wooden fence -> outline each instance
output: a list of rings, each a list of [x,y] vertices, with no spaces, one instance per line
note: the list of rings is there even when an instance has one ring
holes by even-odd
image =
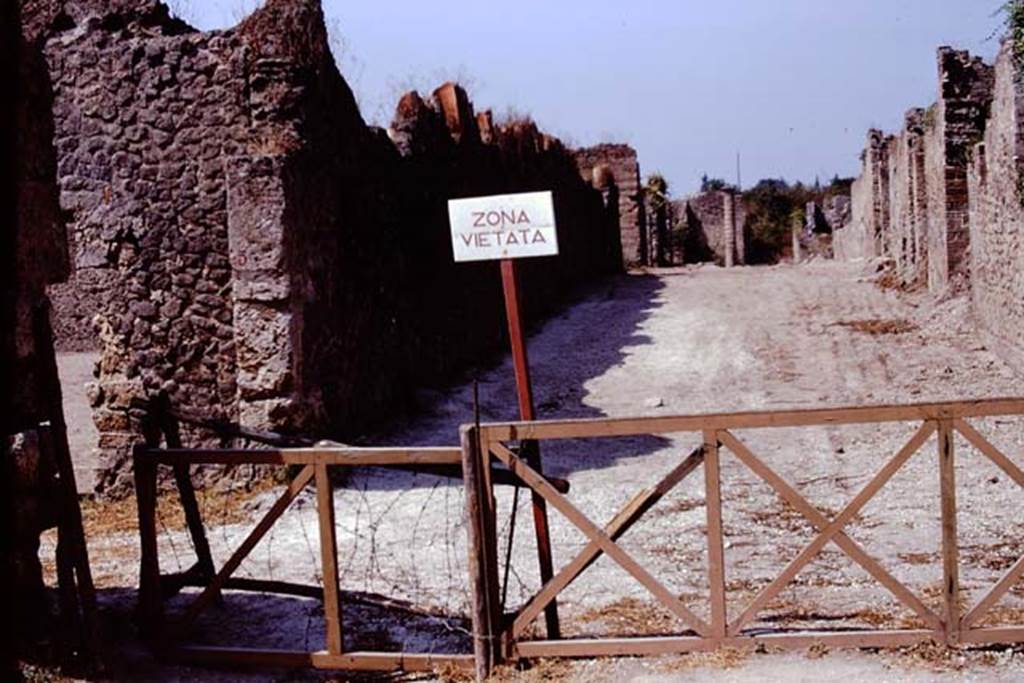
[[[980,401],[683,416],[506,423],[462,427],[462,443],[471,552],[470,580],[474,596],[474,649],[478,677],[483,678],[502,660],[541,657],[580,657],[658,654],[760,645],[801,648],[817,643],[843,647],[888,647],[934,641],[951,644],[1024,642],[1024,625],[980,628],[979,622],[1024,573],[1024,556],[1016,561],[995,584],[970,607],[961,610],[953,434],[958,433],[1020,486],[1024,486],[1024,472],[968,422],[970,418],[1024,414],[1023,399],[997,399]],[[702,443],[655,484],[639,493],[604,526],[589,518],[520,457],[511,444],[554,439],[632,436],[686,432],[702,434]],[[732,432],[738,429],[881,423],[886,422],[917,422],[917,430],[838,514],[828,517],[815,507]],[[933,434],[938,434],[939,514],[941,521],[942,608],[938,612],[928,607],[917,594],[897,579],[843,530]],[[817,536],[729,621],[723,541],[720,460],[727,452],[760,478],[817,530]],[[829,542],[837,546],[919,618],[926,628],[804,631],[765,633],[747,626]],[[511,615],[501,613],[496,531],[498,524],[492,477],[499,462],[588,537],[589,543]],[[607,555],[641,584],[688,629],[681,636],[536,640],[529,637],[532,623],[557,596],[601,555]],[[704,477],[709,593],[709,620],[698,616],[616,541],[670,490],[702,467]]]
[[[419,470],[442,474],[458,470],[462,457],[458,448],[358,448],[336,447],[289,448],[266,450],[222,449],[218,450],[158,449],[151,445],[136,448],[134,460],[142,552],[140,575],[140,622],[162,654],[197,663],[248,666],[303,667],[357,671],[428,671],[445,666],[472,667],[473,655],[399,652],[346,651],[343,646],[342,595],[339,583],[333,488],[329,474],[332,467],[381,467]],[[327,650],[313,652],[259,649],[243,647],[215,647],[184,643],[188,630],[203,611],[218,600],[223,589],[250,590],[323,598]],[[300,468],[285,486],[281,495],[219,570],[215,570],[188,474],[189,467],[197,465],[255,464]],[[312,483],[316,491],[323,587],[309,586],[280,582],[232,577],[235,571],[301,492]],[[161,575],[158,553],[157,518],[157,476],[160,465],[173,467],[197,553],[197,564],[189,570],[177,575]],[[185,585],[199,585],[203,589],[175,621],[164,619],[163,600]]]

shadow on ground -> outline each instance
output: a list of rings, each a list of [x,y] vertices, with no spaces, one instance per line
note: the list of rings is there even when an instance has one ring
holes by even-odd
[[[641,331],[643,323],[660,307],[659,294],[665,285],[659,277],[646,274],[618,276],[586,291],[576,303],[531,332],[527,343],[538,419],[579,419],[607,417],[587,391],[587,382],[625,363],[629,350],[654,343]],[[441,390],[421,390],[418,397],[419,410],[387,430],[361,440],[365,445],[392,446],[457,446],[459,426],[473,422],[473,381],[478,382],[482,423],[519,420],[512,361],[506,356],[501,362],[472,371],[457,384]],[[620,438],[557,440],[541,444],[546,473],[563,477],[574,471],[607,468],[622,458],[648,454],[665,448],[671,441],[654,435]],[[357,477],[360,486],[369,489],[395,489],[434,485],[436,479],[431,476],[371,470]]]

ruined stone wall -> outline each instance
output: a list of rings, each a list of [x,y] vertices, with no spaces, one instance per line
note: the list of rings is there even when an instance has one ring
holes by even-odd
[[[138,438],[132,424],[131,400],[162,391],[172,394],[177,405],[219,419],[236,419],[236,350],[231,300],[232,272],[228,260],[227,161],[249,152],[269,151],[287,141],[252,135],[261,89],[258,79],[247,79],[242,35],[226,33],[201,34],[172,19],[161,4],[139,0],[51,3],[45,52],[54,86],[55,139],[61,206],[69,214],[74,273],[66,286],[55,288],[57,330],[68,332],[68,346],[79,347],[82,337],[91,337],[103,351],[91,397],[100,434],[101,472],[125,472],[132,443]],[[101,477],[100,487],[114,483]]]
[[[618,192],[622,253],[625,266],[650,265],[652,251],[648,240],[646,209],[641,189],[641,174],[636,150],[626,144],[602,144],[574,151],[576,161],[583,178],[599,189],[604,189],[613,180]]]
[[[890,198],[889,139],[880,130],[872,129],[868,131],[865,148],[861,154],[861,172],[851,186],[851,215],[849,227],[844,229],[835,239],[836,246],[835,257],[841,259],[879,256],[884,254],[890,214]]]
[[[696,194],[675,203],[675,212],[683,226],[683,258],[686,263],[695,263],[712,260],[724,265],[746,264],[746,246],[748,242],[745,229],[746,210],[742,200],[732,191],[713,191]],[[731,217],[733,224],[732,230],[727,229],[727,222]]]
[[[970,239],[968,216],[967,166],[970,148],[980,139],[984,131],[991,98],[993,74],[992,68],[966,52],[943,47],[938,50],[938,68],[940,84],[939,98],[934,110],[934,120],[926,138],[925,169],[927,187],[928,285],[933,292],[944,289],[954,276],[967,277]]]
[[[885,246],[884,253],[893,259],[896,274],[901,281],[907,284],[923,280],[927,271],[927,223],[928,187],[925,176],[925,155],[928,137],[932,134],[929,122],[931,114],[924,109],[912,109],[906,113],[904,128],[899,134],[889,139],[889,228],[885,235]]]
[[[494,125],[487,114],[477,117],[464,91],[449,84],[425,99],[412,92],[402,100],[389,133],[367,127],[329,52],[320,4],[312,0],[272,0],[233,30],[200,34],[172,18],[155,0],[65,0],[40,11],[55,90],[61,202],[72,218],[75,277],[67,294],[84,317],[93,316],[102,355],[92,399],[101,436],[100,487],[123,485],[130,445],[138,438],[136,400],[167,392],[173,405],[210,417],[283,432],[302,431],[349,439],[383,417],[402,410],[414,384],[441,382],[501,347],[504,331],[496,264],[453,264],[445,203],[448,198],[502,192],[553,189],[559,228],[560,256],[523,263],[527,308],[533,319],[551,311],[578,284],[621,268],[618,213],[581,177],[573,155],[527,120]],[[198,444],[211,436],[194,430],[185,437]]]
[[[1024,208],[1021,192],[1021,182],[1024,160],[1024,137],[1020,122],[1024,120],[1024,91],[1010,45],[1005,43],[996,60],[991,111],[982,142],[975,146],[969,170],[970,260],[972,313],[991,345],[1019,369],[1024,370],[1024,354],[1020,342],[1024,329]]]
[[[50,323],[50,304],[44,288],[67,277],[67,248],[55,181],[56,159],[53,147],[52,94],[46,66],[31,26],[20,25],[16,3],[3,3],[0,13],[1,75],[7,87],[0,130],[4,142],[0,151],[0,224],[3,279],[3,398],[0,414],[3,425],[2,458],[3,522],[3,579],[10,598],[9,619],[17,625],[12,638],[16,649],[39,638],[52,637],[48,623],[49,609],[38,556],[40,532],[55,524],[58,495],[52,449],[44,448],[43,422],[50,423],[45,432],[58,439],[63,420]]]

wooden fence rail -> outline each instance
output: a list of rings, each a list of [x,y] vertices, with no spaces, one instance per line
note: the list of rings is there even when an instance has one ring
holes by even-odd
[[[478,678],[485,678],[500,661],[519,658],[662,654],[764,644],[776,647],[804,648],[815,643],[845,647],[894,647],[929,641],[948,644],[1024,642],[1024,625],[993,627],[976,626],[1024,573],[1024,557],[1019,558],[992,587],[965,612],[960,605],[954,434],[958,434],[1024,488],[1024,471],[969,424],[969,418],[1024,414],[1024,400],[1014,398],[910,405],[754,412],[704,415],[499,423],[462,427],[462,455],[467,491],[467,525],[470,536],[475,652]],[[652,487],[640,491],[604,526],[590,519],[511,448],[511,441],[647,435],[696,431],[703,442]],[[918,425],[906,443],[884,463],[841,511],[829,517],[817,509],[733,431],[737,429],[910,422]],[[846,526],[933,436],[937,434],[937,462],[941,532],[942,606],[937,613],[845,532]],[[723,542],[720,461],[728,453],[766,484],[815,528],[817,535],[729,622]],[[748,628],[760,612],[829,544],[834,544],[918,617],[925,628],[806,631],[766,633]],[[588,544],[512,614],[499,614],[496,503],[488,473],[499,462],[588,538]],[[602,554],[609,557],[643,586],[688,629],[681,636],[530,640],[530,627],[544,609]],[[616,541],[670,490],[702,467],[704,476],[709,593],[707,622],[658,580]]]

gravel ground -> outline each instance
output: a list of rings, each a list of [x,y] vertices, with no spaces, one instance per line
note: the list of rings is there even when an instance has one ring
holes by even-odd
[[[78,491],[83,494],[90,494],[94,491],[95,471],[95,459],[94,450],[98,443],[99,436],[91,416],[91,411],[86,394],[85,384],[93,380],[93,370],[99,358],[98,352],[67,352],[57,354],[58,372],[60,377],[63,395],[63,407],[68,430],[69,446],[75,470],[76,483]]]
[[[871,281],[869,264],[818,263],[724,270],[708,265],[625,276],[593,291],[589,297],[537,330],[529,341],[538,410],[542,418],[677,414],[1011,396],[1018,393],[1018,379],[973,330],[964,298],[941,299],[882,290]],[[347,637],[426,651],[465,650],[465,537],[459,484],[423,475],[355,472],[335,495],[344,589],[395,596],[428,614],[416,615],[362,605],[349,609]],[[803,679],[822,674],[882,680],[1021,678],[1024,660],[1014,651],[946,655],[925,649],[904,653],[823,652],[740,656],[734,661],[697,657],[577,662],[548,673],[568,680]],[[910,424],[737,431],[739,437],[828,516],[837,513],[915,430]],[[934,436],[846,529],[872,556],[936,608],[940,571],[936,448]],[[813,537],[812,528],[731,455],[723,454],[727,579],[731,617]],[[549,443],[542,446],[546,472],[571,480],[571,501],[602,525],[636,493],[680,461],[699,442],[696,434]],[[913,616],[834,546],[828,546],[751,625],[761,627],[915,626]],[[957,440],[963,589],[974,597],[1022,553],[1018,493],[1004,475]],[[623,539],[622,545],[699,614],[706,615],[703,482],[691,475]],[[569,634],[670,633],[682,629],[633,579],[604,557],[559,597],[565,629]],[[199,636],[208,642],[290,647],[321,646],[322,622],[317,602],[232,594],[202,619]],[[244,575],[317,582],[315,502],[307,492],[241,568]],[[471,419],[471,376],[447,391],[421,393],[422,412],[363,442],[396,445],[455,445],[458,425]],[[128,609],[137,564],[134,533],[90,538],[90,551],[111,615]],[[537,589],[535,554],[526,506],[520,504],[508,601],[513,606]],[[484,421],[514,418],[514,391],[509,360],[477,374]],[[127,646],[119,666],[123,675],[212,680],[223,674],[154,666],[140,649]],[[974,425],[1013,456],[1024,442],[1024,420],[977,420]],[[215,554],[222,561],[250,525],[217,525],[217,508],[204,504]],[[555,512],[550,513],[557,566],[585,545],[583,536]],[[188,565],[188,541],[179,531],[163,530],[160,547],[166,568]],[[1001,618],[1020,623],[1023,591],[1004,601]],[[512,492],[500,489],[501,537],[507,535]],[[267,494],[250,501],[254,517],[273,502]],[[253,674],[251,680],[272,680],[275,675]]]

